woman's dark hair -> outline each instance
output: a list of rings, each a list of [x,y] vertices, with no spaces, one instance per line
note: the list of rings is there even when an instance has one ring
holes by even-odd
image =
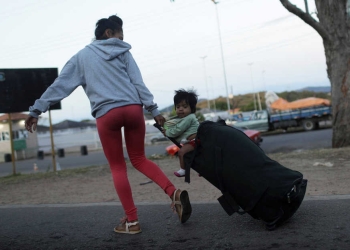
[[[196,112],[196,105],[198,100],[198,96],[195,92],[194,90],[189,90],[187,91],[183,89],[178,89],[180,90],[175,90],[174,103],[175,108],[176,110],[176,105],[183,101],[184,101],[190,106],[192,114]]]
[[[104,37],[104,33],[106,29],[110,29],[114,32],[121,32],[122,30],[123,22],[121,18],[115,15],[113,15],[108,18],[109,19],[105,18],[98,20],[96,24],[95,35],[96,40],[103,40],[108,38],[105,35]]]

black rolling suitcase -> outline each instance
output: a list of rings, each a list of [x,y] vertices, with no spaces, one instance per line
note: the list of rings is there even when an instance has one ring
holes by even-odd
[[[248,213],[254,218],[264,222],[268,230],[272,230],[290,218],[296,212],[304,198],[307,185],[307,181],[300,172],[289,169],[268,157],[259,146],[258,146],[247,136],[241,131],[230,126],[227,126],[224,121],[215,122],[205,121],[199,126],[197,136],[197,146],[195,150],[185,155],[186,173],[185,181],[190,183],[190,168],[194,169],[204,178],[220,190],[223,194],[218,200],[229,216],[236,212],[240,214]]]

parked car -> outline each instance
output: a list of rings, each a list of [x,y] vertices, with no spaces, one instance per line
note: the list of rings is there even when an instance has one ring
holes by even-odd
[[[261,132],[257,130],[249,129],[245,128],[241,128],[234,126],[235,128],[240,130],[244,132],[256,145],[260,146],[260,145],[263,140],[261,136]]]
[[[150,138],[151,143],[154,144],[157,142],[167,141],[171,141],[160,132]]]
[[[229,117],[226,118],[225,122],[227,125],[234,126],[234,124],[238,122],[243,121],[244,115],[243,117],[243,113],[236,113],[238,114],[234,114]]]
[[[244,132],[256,145],[260,146],[260,145],[263,140],[261,136],[261,132],[256,130],[247,129],[235,127],[235,128]],[[171,156],[175,156],[179,150],[179,148],[174,144],[171,145],[166,147],[166,154],[170,155]]]

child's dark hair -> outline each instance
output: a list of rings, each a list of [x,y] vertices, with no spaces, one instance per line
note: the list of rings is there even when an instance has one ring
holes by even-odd
[[[198,100],[198,96],[195,92],[194,90],[189,90],[187,91],[183,89],[178,89],[180,90],[175,90],[174,103],[175,108],[176,110],[176,105],[182,101],[184,101],[190,106],[192,114],[196,112],[196,105]]]
[[[97,21],[96,26],[95,32],[95,36],[96,40],[103,40],[108,38],[104,36],[104,33],[106,29],[110,29],[114,32],[121,32],[122,30],[123,22],[121,18],[115,15],[113,15],[108,18],[103,18]]]

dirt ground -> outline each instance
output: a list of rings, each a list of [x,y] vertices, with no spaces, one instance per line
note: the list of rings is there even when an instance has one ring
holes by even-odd
[[[56,204],[79,203],[114,202],[119,201],[114,188],[110,172],[108,166],[97,166],[83,169],[79,171],[60,171],[55,174],[33,174],[24,178],[20,177],[0,178],[0,205],[19,204]],[[324,195],[333,195],[350,194],[350,148],[344,148],[340,149],[324,149],[298,152],[274,154],[268,156],[287,167],[301,172],[308,181],[307,196]],[[213,202],[220,196],[220,192],[203,178],[198,176],[195,171],[191,170],[191,183],[189,184],[184,182],[184,178],[179,178],[173,175],[174,171],[178,170],[179,166],[177,158],[154,158],[153,160],[165,173],[177,188],[186,189],[189,193],[191,201],[196,202]],[[163,191],[154,183],[137,171],[128,162],[128,174],[132,189],[135,202],[169,202],[169,199]]]

